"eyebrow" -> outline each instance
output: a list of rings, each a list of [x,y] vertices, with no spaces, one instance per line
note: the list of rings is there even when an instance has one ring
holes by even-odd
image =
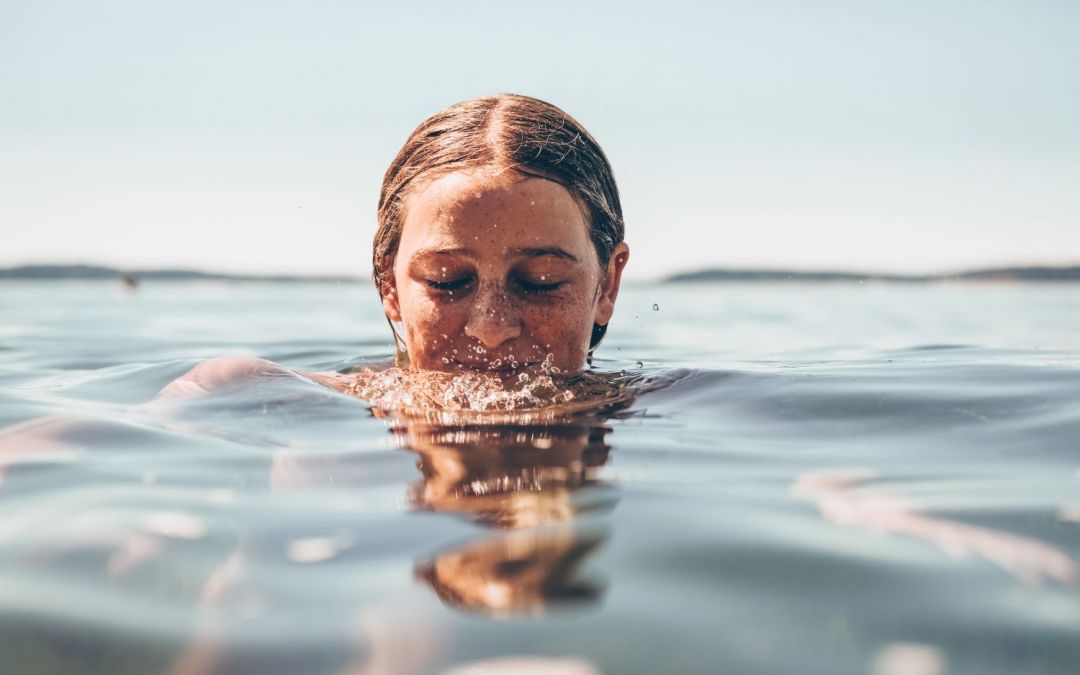
[[[461,247],[445,247],[433,246],[418,250],[413,256],[414,259],[431,256],[439,256],[443,255],[450,256],[462,256],[477,259],[476,253],[473,249]]]
[[[562,248],[555,246],[549,247],[539,247],[517,248],[511,249],[508,253],[508,257],[523,257],[534,258],[546,256],[552,256],[574,262],[578,262],[578,258]]]
[[[579,262],[578,257],[557,246],[548,247],[529,247],[508,249],[507,258],[523,257],[530,258],[535,258],[547,256],[552,256],[573,262]],[[440,247],[436,246],[418,250],[413,257],[417,259],[430,256],[460,256],[474,259],[479,258],[474,249],[463,247]]]

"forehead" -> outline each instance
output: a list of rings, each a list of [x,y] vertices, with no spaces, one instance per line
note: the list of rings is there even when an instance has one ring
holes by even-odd
[[[506,171],[498,175],[457,172],[443,176],[419,188],[407,198],[400,248],[401,252],[445,244],[484,249],[509,247],[558,246],[571,252],[584,254],[591,246],[586,218],[578,203],[565,187],[552,181]]]

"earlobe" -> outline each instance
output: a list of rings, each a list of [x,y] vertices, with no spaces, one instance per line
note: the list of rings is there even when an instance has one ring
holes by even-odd
[[[394,341],[396,355],[395,362],[398,367],[409,367],[409,359],[407,345],[395,325],[402,321],[399,302],[393,282],[383,284],[381,291],[382,301],[384,309]]]
[[[384,312],[389,320],[396,322],[401,322],[401,313],[396,290],[392,281],[384,283],[384,287],[381,289],[382,301]]]
[[[621,276],[629,257],[629,246],[624,242],[620,242],[615,248],[606,271],[596,309],[594,323],[605,326],[611,319],[621,282]]]

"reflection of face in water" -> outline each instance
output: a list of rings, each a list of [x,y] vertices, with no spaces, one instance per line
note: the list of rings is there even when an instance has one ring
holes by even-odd
[[[482,426],[450,427],[416,422],[398,429],[405,447],[418,454],[423,481],[415,485],[411,497],[416,508],[461,514],[486,526],[508,530],[500,535],[470,542],[439,554],[418,567],[417,576],[425,580],[446,604],[489,614],[537,613],[552,605],[593,600],[599,596],[599,585],[580,580],[579,565],[606,538],[603,523],[588,522],[588,514],[609,510],[616,499],[611,488],[596,480],[597,471],[607,461],[609,449],[603,439],[609,429],[599,424],[579,421],[540,426]]]

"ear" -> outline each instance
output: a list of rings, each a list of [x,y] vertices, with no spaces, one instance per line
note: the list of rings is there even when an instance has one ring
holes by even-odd
[[[401,322],[401,313],[393,270],[392,266],[389,270],[388,278],[381,280],[380,287],[380,293],[385,314],[392,322]]]
[[[594,316],[594,323],[605,326],[611,319],[614,310],[614,306],[620,287],[622,272],[629,258],[629,246],[624,242],[620,242],[614,250],[600,287],[600,294],[598,298]]]

